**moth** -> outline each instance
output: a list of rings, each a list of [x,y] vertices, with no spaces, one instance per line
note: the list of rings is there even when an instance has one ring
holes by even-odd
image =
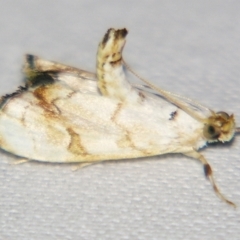
[[[216,194],[224,201],[230,205],[235,206],[233,202],[229,201],[220,191],[215,182],[212,169],[206,159],[197,151],[208,143],[219,141],[224,142],[230,141],[240,129],[236,127],[234,116],[223,112],[216,112],[189,99],[166,91],[156,87],[146,80],[142,79],[148,85],[132,85],[126,78],[122,53],[128,31],[124,28],[119,30],[109,29],[99,44],[97,55],[97,69],[96,74],[54,62],[48,61],[32,55],[26,55],[24,69],[26,78],[25,86],[21,86],[17,91],[0,98],[0,147],[6,151],[29,160],[34,160],[46,162],[67,163],[79,163],[83,166],[107,160],[125,159],[147,157],[169,153],[180,153],[199,160],[203,165],[205,175],[210,181]]]

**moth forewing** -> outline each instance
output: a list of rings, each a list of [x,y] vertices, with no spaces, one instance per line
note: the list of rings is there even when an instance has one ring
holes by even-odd
[[[143,87],[136,87],[127,81],[123,66],[122,53],[127,33],[126,29],[115,30],[110,28],[99,45],[97,57],[97,70],[95,74],[58,63],[47,61],[32,55],[26,55],[24,70],[26,77],[26,85],[14,93],[6,95],[1,98],[0,124],[0,147],[18,156],[31,160],[66,163],[77,162],[84,166],[94,163],[107,160],[135,158],[158,155],[169,153],[181,153],[200,160],[204,166],[205,174],[210,180],[215,191],[220,198],[229,204],[234,205],[222,195],[215,183],[212,170],[208,162],[197,150],[205,146],[207,142],[218,141],[230,141],[236,131],[234,117],[223,112],[217,113],[187,98],[179,96],[158,88],[144,80],[154,92],[149,92],[149,88]]]

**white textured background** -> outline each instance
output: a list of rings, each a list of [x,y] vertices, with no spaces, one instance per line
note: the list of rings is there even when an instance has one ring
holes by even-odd
[[[23,239],[181,239],[240,239],[240,139],[236,138],[231,144],[212,146],[202,151],[213,166],[218,184],[226,196],[237,203],[239,208],[235,210],[219,200],[204,177],[202,167],[199,162],[180,155],[169,155],[134,161],[121,161],[104,163],[73,172],[70,165],[48,164],[33,162],[15,166],[10,165],[17,158],[4,152],[0,152],[0,239],[8,240]],[[1,2],[0,13],[0,94],[10,93],[22,83],[21,68],[24,54],[30,52],[45,58],[61,62],[94,72],[97,45],[108,27],[128,27],[129,33],[124,53],[125,60],[141,75],[163,88],[195,99],[215,110],[224,110],[235,114],[240,125],[240,1],[208,0],[191,0],[105,1],[62,0],[56,1],[43,0],[33,1],[27,0],[17,1],[10,0]]]

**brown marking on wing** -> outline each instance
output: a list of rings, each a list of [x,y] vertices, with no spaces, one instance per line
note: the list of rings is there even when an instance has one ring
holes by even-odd
[[[117,145],[121,148],[131,147],[133,149],[138,150],[134,144],[130,136],[130,131],[125,129],[122,125],[117,122],[117,118],[119,114],[120,113],[123,106],[123,103],[118,103],[116,108],[111,118],[111,122],[112,120],[116,125],[122,129],[124,133],[125,133],[121,139],[117,141]]]
[[[72,153],[76,155],[80,155],[84,156],[88,155],[88,153],[84,146],[82,145],[80,135],[75,132],[74,130],[69,127],[67,130],[69,134],[71,139],[69,144],[68,146],[68,150]]]
[[[144,101],[146,97],[143,93],[144,92],[139,91],[138,94],[138,95],[140,98],[141,102],[143,102]]]
[[[53,144],[51,145],[57,146],[61,146],[64,141],[66,140],[66,136],[68,136],[64,130],[58,128],[56,125],[58,125],[58,121],[57,123],[54,119],[52,122],[52,119],[48,119],[47,123],[46,121],[45,123],[45,127],[44,125],[43,132],[44,130],[48,138],[48,141]]]
[[[24,108],[25,110],[22,115],[20,119],[20,123],[21,122],[23,126],[26,126],[25,119],[27,111],[27,109],[30,107],[28,106],[27,106]]]
[[[151,155],[152,155],[152,151],[148,149],[143,149],[136,146],[133,139],[132,138],[132,134],[129,130],[125,130],[125,134],[121,139],[117,141],[117,146],[118,144],[119,148],[127,148],[129,147],[136,151],[138,151],[142,153],[142,155],[146,156]]]
[[[126,129],[125,134],[117,143],[117,145],[121,148],[125,148],[130,147],[135,150],[139,150],[135,145],[133,141],[132,140],[131,135],[130,137],[131,133],[127,130]]]
[[[33,95],[39,100],[38,104],[43,110],[44,108],[45,114],[48,116],[55,117],[60,114],[59,110],[54,103],[58,98],[54,98],[51,94],[51,90],[50,92],[52,86],[50,85],[43,85],[41,86],[40,86],[33,91]]]
[[[78,92],[74,91],[70,92],[67,96],[67,98],[72,98],[74,95],[79,94]]]
[[[111,118],[111,121],[115,123],[119,128],[121,128],[123,133],[125,133],[121,139],[116,142],[119,148],[125,148],[129,147],[133,149],[134,150],[141,152],[145,155],[149,155],[150,153],[148,150],[139,148],[135,145],[133,140],[131,136],[132,135],[131,131],[127,129],[119,123],[117,122],[117,118],[119,114],[124,106],[124,104],[120,102],[117,106]]]
[[[115,121],[117,117],[117,116],[120,112],[123,106],[123,103],[118,103],[116,108],[111,118],[111,122],[112,120],[116,125],[117,123]]]
[[[132,135],[131,131],[127,129],[119,123],[117,121],[118,116],[120,113],[124,105],[123,103],[118,103],[118,104],[111,118],[111,122],[112,121],[120,128],[121,128],[123,133],[124,133],[123,137],[122,137],[116,142],[120,149],[121,148],[127,148],[129,147],[133,149],[134,150],[141,152],[145,155],[150,155],[151,153],[152,152],[147,149],[144,149],[140,148],[135,145],[134,141],[131,136]]]

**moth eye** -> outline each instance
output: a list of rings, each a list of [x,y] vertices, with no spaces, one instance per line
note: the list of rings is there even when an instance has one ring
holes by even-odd
[[[229,119],[229,115],[225,112],[218,112],[216,113],[226,119]]]
[[[207,139],[214,140],[218,139],[220,135],[221,134],[219,129],[216,127],[212,125],[205,125],[204,130],[204,135]]]

